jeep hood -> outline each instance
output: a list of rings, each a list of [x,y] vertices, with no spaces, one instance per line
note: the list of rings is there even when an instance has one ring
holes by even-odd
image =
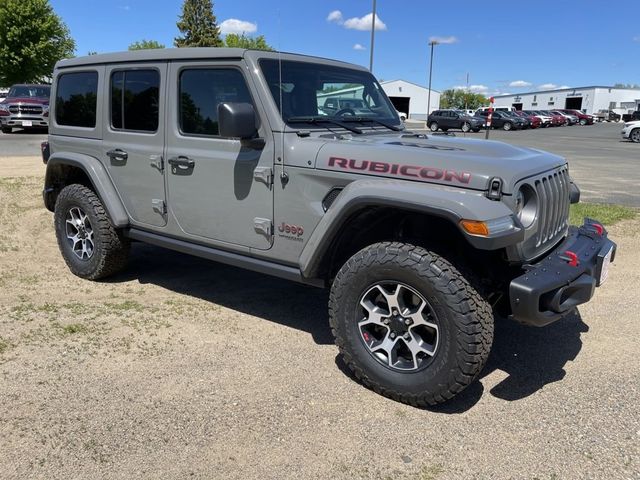
[[[338,139],[332,138],[321,146],[316,157],[316,169],[343,171],[355,174],[386,177],[431,183],[485,191],[491,178],[500,177],[503,181],[503,193],[512,194],[516,183],[523,178],[550,170],[566,164],[565,158],[535,149],[510,145],[502,142],[451,137],[441,135],[369,134]]]

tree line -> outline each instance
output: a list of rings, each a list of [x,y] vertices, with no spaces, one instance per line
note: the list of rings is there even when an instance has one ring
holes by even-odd
[[[55,63],[61,59],[74,57],[76,45],[66,24],[54,11],[48,0],[0,0],[0,81],[0,85],[8,86],[17,83],[46,83],[51,77]],[[214,13],[212,0],[184,0],[181,13],[176,24],[180,35],[174,39],[174,47],[232,47],[265,50],[274,50],[262,35],[255,37],[232,33],[222,36]],[[142,39],[129,45],[128,50],[139,50],[165,48],[164,44],[152,39]],[[88,56],[98,52],[87,52]]]

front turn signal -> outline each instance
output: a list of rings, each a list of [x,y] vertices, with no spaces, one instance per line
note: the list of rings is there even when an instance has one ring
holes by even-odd
[[[485,236],[485,237],[489,235],[489,229],[486,222],[473,220],[461,220],[460,223],[463,229],[468,233],[474,235]]]

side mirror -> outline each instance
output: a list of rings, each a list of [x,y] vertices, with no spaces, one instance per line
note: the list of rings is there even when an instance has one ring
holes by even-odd
[[[219,128],[219,133],[221,137],[236,138],[243,140],[247,140],[256,137],[258,128],[254,109],[252,105],[248,103],[220,103],[217,108]]]

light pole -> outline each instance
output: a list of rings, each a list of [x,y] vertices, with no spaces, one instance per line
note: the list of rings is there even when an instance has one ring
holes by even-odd
[[[373,72],[374,44],[375,36],[376,7],[376,0],[373,0],[372,13],[372,20],[370,50],[370,72]]]
[[[432,40],[427,44],[431,47],[430,56],[429,78],[428,91],[428,97],[427,116],[427,118],[430,113],[430,102],[431,92],[432,74],[433,60],[434,50],[434,46],[440,44],[436,40]]]

